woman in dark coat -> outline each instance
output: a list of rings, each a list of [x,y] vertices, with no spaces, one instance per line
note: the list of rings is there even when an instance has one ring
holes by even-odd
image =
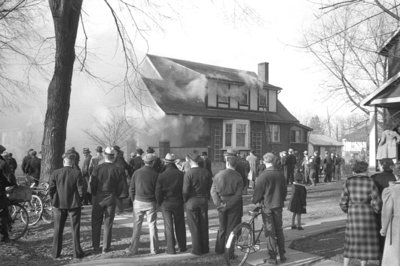
[[[289,200],[288,210],[293,213],[292,218],[292,227],[290,228],[294,229],[303,230],[303,228],[301,225],[301,215],[306,213],[306,203],[307,191],[305,187],[301,182],[303,181],[303,177],[299,170],[296,175],[295,181],[293,184],[292,189],[292,193],[290,201]],[[297,226],[295,225],[295,221],[297,215]]]
[[[378,190],[373,181],[366,173],[368,168],[368,163],[359,161],[354,164],[352,171],[354,175],[348,178],[344,185],[340,203],[341,208],[347,215],[347,220],[345,234],[344,257],[344,266],[349,265],[349,259],[353,258],[361,260],[361,266],[366,265],[368,260],[379,260],[379,232],[376,215],[379,211],[381,206],[381,201]]]

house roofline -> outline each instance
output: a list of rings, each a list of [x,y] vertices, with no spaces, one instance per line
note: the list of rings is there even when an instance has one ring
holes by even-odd
[[[400,32],[400,26],[399,28],[395,30],[378,51],[378,54],[385,56],[388,56],[388,51],[394,43],[396,38],[398,38],[398,36]]]
[[[393,76],[385,82],[373,92],[361,101],[361,105],[363,106],[367,106],[376,105],[372,102],[376,96],[383,91],[400,77],[400,72],[397,73],[397,74]]]

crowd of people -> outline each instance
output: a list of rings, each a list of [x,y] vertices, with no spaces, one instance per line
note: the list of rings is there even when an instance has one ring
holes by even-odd
[[[130,255],[137,255],[145,215],[149,227],[151,255],[159,253],[159,245],[157,223],[157,211],[162,211],[167,254],[187,251],[186,221],[190,232],[192,243],[191,254],[200,255],[209,253],[209,222],[208,217],[209,199],[213,201],[218,211],[219,226],[215,247],[216,254],[224,254],[226,239],[234,227],[240,223],[243,215],[243,204],[242,195],[247,193],[248,188],[254,189],[252,202],[261,207],[267,242],[268,256],[264,261],[273,263],[286,261],[282,223],[282,212],[287,193],[287,186],[292,184],[292,191],[287,210],[292,212],[292,229],[303,230],[300,216],[306,212],[307,185],[318,183],[321,170],[325,177],[324,182],[331,182],[333,176],[340,181],[343,158],[328,153],[322,161],[317,152],[311,156],[305,151],[301,159],[293,148],[279,154],[267,153],[259,160],[253,150],[246,156],[229,149],[224,154],[225,168],[214,175],[206,152],[189,152],[182,161],[170,152],[161,159],[150,146],[145,152],[139,148],[125,161],[123,151],[117,146],[103,148],[99,146],[95,150],[96,154],[92,156],[88,148],[83,148],[83,161],[80,168],[80,155],[73,147],[63,154],[63,167],[54,171],[49,179],[49,189],[54,211],[54,234],[52,255],[56,258],[61,255],[64,226],[68,215],[71,219],[74,257],[81,258],[85,255],[80,245],[80,230],[81,212],[84,205],[91,204],[92,247],[95,253],[108,253],[112,248],[112,229],[115,216],[123,212],[127,202],[133,211],[132,240],[125,252]],[[369,260],[380,259],[383,265],[400,265],[398,250],[400,234],[396,226],[398,215],[397,200],[400,196],[400,163],[394,165],[392,159],[381,160],[383,171],[369,178],[366,173],[368,166],[365,162],[354,161],[352,167],[354,175],[346,178],[339,206],[348,214],[345,241],[344,264],[348,265],[350,258],[360,259],[363,266]],[[4,147],[0,145],[0,227],[1,241],[7,241],[7,224],[5,220],[5,187],[16,184],[15,176],[7,174],[15,171],[17,164],[9,159]],[[21,165],[24,173],[33,176],[33,182],[38,183],[40,171],[40,161],[35,150],[29,150]],[[102,244],[100,238],[103,226]],[[398,261],[393,264],[394,257]]]

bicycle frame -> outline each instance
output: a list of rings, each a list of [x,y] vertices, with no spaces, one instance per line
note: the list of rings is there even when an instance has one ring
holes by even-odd
[[[261,235],[265,228],[264,222],[262,222],[262,226],[260,230],[256,230],[255,225],[255,221],[259,215],[260,216],[262,213],[262,211],[254,212],[255,211],[251,211],[249,212],[252,217],[248,223],[250,226],[251,227],[252,239],[253,240],[251,246],[249,247],[250,249],[250,253],[254,253],[258,251],[260,249],[260,245],[256,243],[259,243],[259,239]]]

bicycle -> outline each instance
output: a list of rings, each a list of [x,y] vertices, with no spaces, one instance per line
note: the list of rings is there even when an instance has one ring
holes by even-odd
[[[249,212],[251,219],[247,222],[243,222],[237,225],[230,234],[226,243],[225,250],[225,260],[228,266],[233,265],[243,266],[249,255],[256,252],[260,250],[260,235],[264,231],[265,227],[263,222],[261,229],[257,230],[255,228],[255,221],[258,216],[262,213],[261,207],[257,207]],[[274,244],[276,246],[276,240]]]
[[[44,223],[48,224],[52,223],[53,219],[53,214],[51,200],[49,193],[49,185],[46,183],[42,183],[40,188],[36,188],[34,191],[35,195],[36,195],[40,198],[43,205],[43,210],[41,214],[41,218]]]
[[[44,210],[43,203],[40,197],[34,194],[32,194],[32,197],[30,201],[25,201],[23,204],[28,213],[29,219],[28,225],[31,226],[35,225],[38,223],[42,216],[43,210]],[[34,193],[34,189],[32,192]]]
[[[27,231],[28,227],[29,219],[28,213],[26,210],[19,202],[15,201],[11,201],[9,202],[8,211],[8,227],[9,239],[13,241],[17,240],[23,236],[24,236]]]

